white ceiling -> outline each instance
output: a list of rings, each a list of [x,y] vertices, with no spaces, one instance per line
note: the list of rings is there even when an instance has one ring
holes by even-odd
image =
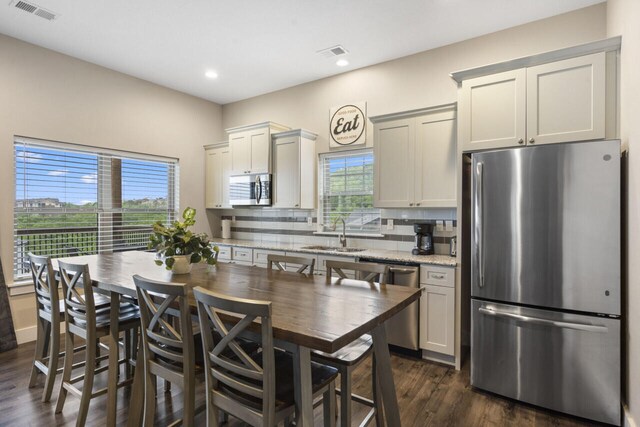
[[[108,0],[32,0],[34,4],[59,14],[57,20],[49,21],[15,8],[6,0],[0,7],[0,32],[10,36],[221,104],[225,104],[445,45],[599,3],[605,0],[269,0]],[[340,44],[348,50],[349,67],[340,68],[335,65],[336,58],[325,58],[315,52]],[[203,75],[207,69],[215,69],[220,77],[215,80],[208,79]]]

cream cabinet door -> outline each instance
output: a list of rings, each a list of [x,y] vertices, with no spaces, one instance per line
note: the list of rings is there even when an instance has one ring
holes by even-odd
[[[273,146],[274,164],[274,194],[275,200],[273,204],[273,208],[296,208],[300,207],[300,141],[298,137],[293,136],[289,137],[275,139]]]
[[[386,122],[376,123],[374,127],[374,154],[375,158],[374,191],[374,207],[409,207],[414,206],[414,162],[415,128],[413,119],[401,119]]]
[[[519,69],[467,80],[462,83],[459,96],[459,111],[460,141],[463,151],[468,151],[515,146],[524,143],[526,136],[526,69]]]
[[[270,173],[270,133],[268,128],[251,131],[249,135],[250,155],[250,162],[249,173],[255,174],[256,173]]]
[[[251,143],[248,132],[241,132],[229,135],[229,145],[231,152],[231,175],[238,175],[250,173],[251,165]]]
[[[425,285],[423,294],[420,301],[420,348],[439,353],[453,356],[455,351],[454,347],[455,333],[455,288],[449,287],[430,285]]]
[[[605,138],[606,76],[606,53],[602,52],[527,68],[527,144],[544,144]]]
[[[417,207],[456,207],[456,134],[457,130],[456,126],[455,111],[439,112],[416,118],[415,161],[415,201]]]
[[[222,196],[222,154],[221,149],[210,149],[205,151],[206,158],[205,161],[205,208],[221,208],[223,203]]]
[[[231,175],[232,160],[231,157],[231,151],[229,147],[225,147],[220,149],[220,169],[221,189],[221,193],[220,208],[231,208],[230,200],[229,195],[229,178]]]

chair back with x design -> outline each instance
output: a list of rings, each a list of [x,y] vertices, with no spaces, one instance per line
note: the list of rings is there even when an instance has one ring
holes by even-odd
[[[95,331],[96,327],[96,312],[94,292],[90,275],[88,265],[84,264],[73,264],[59,261],[59,270],[65,303],[66,325],[68,330],[73,333],[85,336],[86,331]]]
[[[354,262],[332,261],[328,260],[326,263],[326,274],[328,281],[332,276],[332,272],[335,272],[338,277],[345,279],[349,278],[349,277],[344,270],[354,271],[356,273],[355,277],[356,279],[371,282],[377,282],[384,286],[387,283],[389,270],[389,266],[381,264],[361,262]]]
[[[173,382],[181,384],[185,381],[183,375],[193,375],[195,367],[192,320],[187,299],[188,289],[186,285],[155,281],[136,275],[133,277],[136,287],[140,309],[142,328],[142,339],[145,357],[152,364],[151,372]]]
[[[60,323],[60,311],[59,304],[60,298],[58,292],[58,283],[55,276],[50,257],[46,256],[40,256],[29,253],[30,268],[33,281],[37,307],[37,311],[39,316],[48,320],[53,323]]]
[[[286,255],[282,255],[270,254],[267,258],[267,269],[272,270],[274,265],[279,271],[285,271],[286,269],[284,263],[298,266],[296,273],[302,274],[307,273],[311,275],[314,273],[315,263],[315,258],[298,257]]]
[[[216,293],[198,287],[193,290],[198,304],[198,311],[204,346],[207,392],[208,398],[215,407],[236,416],[253,425],[274,425],[275,415],[275,363],[271,314],[272,312],[271,302],[236,298]],[[244,351],[237,339],[258,318],[260,322],[261,359],[256,360]]]

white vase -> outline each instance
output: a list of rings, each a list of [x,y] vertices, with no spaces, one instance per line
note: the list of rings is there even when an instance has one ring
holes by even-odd
[[[191,272],[192,266],[190,261],[191,255],[173,255],[174,261],[175,261],[173,265],[172,272],[174,274],[187,274]]]

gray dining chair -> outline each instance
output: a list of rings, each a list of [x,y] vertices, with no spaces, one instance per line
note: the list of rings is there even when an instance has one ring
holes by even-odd
[[[377,379],[375,365],[375,359],[372,360],[372,381],[373,401],[362,396],[352,393],[352,374],[355,368],[372,352],[373,342],[371,335],[365,334],[346,346],[333,353],[328,353],[317,351],[312,351],[312,359],[335,368],[340,372],[340,389],[338,393],[340,397],[340,423],[341,427],[351,426],[352,400],[365,405],[371,408],[360,425],[367,426],[371,420],[375,418],[377,425],[382,425],[382,406],[377,394]],[[334,274],[340,278],[345,279],[350,278],[344,270],[354,272],[357,279],[372,282],[378,282],[385,286],[389,273],[389,265],[370,263],[335,261],[328,260],[326,264],[326,275],[328,282]]]
[[[193,292],[197,302],[199,320],[203,338],[206,386],[207,426],[217,426],[218,412],[223,411],[252,426],[271,427],[290,418],[294,413],[294,393],[293,356],[289,353],[274,348],[272,322],[272,302],[236,298],[212,292],[198,286]],[[325,427],[335,424],[335,381],[338,370],[311,361],[313,397],[323,395]],[[260,320],[259,333],[261,348],[252,354],[245,352],[237,341],[239,335],[248,330],[256,320]],[[216,339],[215,331],[220,338]]]
[[[291,264],[294,265],[299,266],[296,272],[299,273],[313,274],[315,266],[315,258],[300,257],[283,255],[269,254],[267,258],[267,269],[272,270],[274,265],[278,270],[284,271],[286,270],[285,265]]]
[[[107,387],[93,391],[94,375],[108,370],[108,364],[101,366],[97,362],[108,358],[108,354],[102,357],[97,357],[96,348],[101,338],[110,334],[110,318],[111,314],[110,305],[99,308],[95,305],[99,298],[94,293],[94,289],[87,264],[74,264],[58,261],[64,299],[66,332],[65,337],[65,348],[74,348],[75,337],[79,337],[86,342],[84,366],[84,374],[71,378],[72,371],[75,367],[73,363],[73,352],[66,352],[64,359],[64,368],[55,413],[59,413],[63,411],[68,391],[81,399],[75,426],[81,426],[85,425],[91,399],[107,393]],[[118,332],[137,333],[140,323],[139,310],[137,306],[130,302],[121,302],[119,309]],[[125,339],[125,357],[118,360],[118,366],[125,364],[129,368],[124,370],[129,373],[133,351],[130,344],[131,340]],[[117,388],[130,384],[133,380],[128,376],[124,380],[116,384]],[[84,383],[81,390],[74,385],[79,382]]]
[[[141,318],[145,393],[144,403],[144,427],[154,426],[157,388],[157,378],[159,377],[170,383],[176,383],[183,391],[183,413],[181,424],[187,426],[194,426],[195,406],[195,372],[196,368],[194,342],[194,331],[188,301],[188,287],[183,284],[175,284],[147,279],[135,274],[133,277],[136,287]]]
[[[59,285],[49,256],[40,256],[29,253],[28,257],[34,288],[36,303],[36,347],[29,384],[29,388],[35,387],[39,373],[45,374],[42,402],[50,401],[51,396],[57,374],[62,373],[62,367],[58,367],[59,359],[65,356],[65,352],[60,350],[60,326],[65,317],[64,302],[59,295]],[[96,307],[108,306],[110,302],[106,297],[96,296]],[[79,352],[85,349],[84,344],[75,348],[73,352]],[[100,346],[96,350],[98,356],[100,353]]]

